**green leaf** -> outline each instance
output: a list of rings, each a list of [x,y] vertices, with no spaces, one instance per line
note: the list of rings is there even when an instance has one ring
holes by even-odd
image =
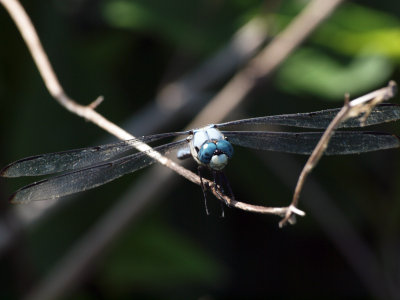
[[[400,19],[387,13],[367,8],[353,3],[347,2],[339,7],[330,18],[325,21],[315,32],[310,38],[310,42],[333,50],[338,53],[349,55],[369,54],[374,55],[383,55],[399,61],[400,57]],[[303,7],[297,1],[286,3],[277,16],[278,23],[281,30],[290,23]]]
[[[348,3],[333,15],[331,19],[320,28],[313,37],[313,41],[342,53],[349,54],[360,54],[358,53],[384,55],[396,59],[400,59],[400,21],[389,14],[369,9],[352,3]]]
[[[312,94],[320,97],[339,101],[343,101],[344,94],[348,92],[352,95],[356,95],[369,90],[373,87],[382,85],[388,80],[393,70],[393,66],[385,57],[381,56],[361,55],[356,57],[347,64],[341,64],[332,57],[317,50],[308,48],[299,49],[299,50],[288,59],[280,69],[277,75],[277,84],[287,92],[296,93]]]

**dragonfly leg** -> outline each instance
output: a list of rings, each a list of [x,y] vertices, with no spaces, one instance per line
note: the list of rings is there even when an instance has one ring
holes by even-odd
[[[234,201],[235,201],[235,197],[231,186],[229,181],[225,174],[225,173],[220,171],[219,173],[218,171],[219,180],[221,188],[221,190],[224,194],[228,196]],[[232,205],[230,200],[226,200],[226,196],[225,198],[220,198],[223,199],[226,206],[229,207]],[[221,187],[224,186],[228,189],[229,194],[225,193],[224,189]]]
[[[207,204],[206,190],[207,190],[203,181],[203,176],[202,178],[201,171],[202,168],[199,164],[197,171],[198,169],[198,176],[200,177],[201,187],[203,193],[204,203],[207,216],[208,214],[209,216],[209,212]]]
[[[235,200],[235,198],[232,188],[228,179],[225,174],[226,173],[220,172],[220,176],[222,177],[222,181],[223,181],[225,186],[227,187],[229,192],[229,196],[230,196],[232,200]],[[230,205],[231,204],[226,202],[226,204],[229,208]]]
[[[214,180],[214,185],[215,183],[217,193],[220,199],[222,199],[225,203],[227,206],[227,203],[225,199],[223,198],[223,194],[225,194],[222,183],[223,179],[221,176],[222,173],[218,171],[214,171],[214,169],[212,172]],[[221,218],[224,218],[225,215],[224,210],[224,206],[222,202],[223,201],[220,201],[221,213]]]

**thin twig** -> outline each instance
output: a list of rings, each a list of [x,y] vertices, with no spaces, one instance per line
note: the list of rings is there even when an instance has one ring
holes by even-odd
[[[265,54],[258,61],[254,61],[252,68],[248,68],[238,73],[214,99],[211,103],[211,105],[198,116],[196,123],[204,124],[201,120],[208,119],[212,119],[216,122],[223,118],[238,105],[255,85],[255,79],[265,76],[273,71],[324,19],[328,17],[335,8],[343,0],[335,0],[331,1],[321,0],[315,0],[310,2],[300,15],[261,53]],[[99,254],[104,247],[96,247],[99,245],[105,245],[116,236],[112,234],[106,235],[102,234],[104,231],[109,232],[109,227],[101,227],[92,230],[82,238],[82,243],[78,243],[74,246],[72,251],[66,255],[62,262],[59,263],[31,296],[38,299],[57,298],[80,277],[83,268]],[[110,233],[115,233],[120,232],[125,223],[116,222],[116,218],[107,218],[115,215],[113,210],[103,219],[105,225],[113,224],[116,229]],[[133,212],[138,212],[130,207],[129,214],[127,210],[121,210],[127,214],[127,218],[132,217]],[[85,243],[85,241],[91,241],[90,237],[97,237],[102,240],[91,243]],[[260,67],[260,72],[253,73],[248,71]],[[69,270],[67,277],[64,266],[68,264]],[[5,1],[10,2],[16,2],[9,0],[0,0],[4,5]],[[251,80],[244,79],[245,75],[251,77]],[[152,196],[146,196],[142,199],[149,198]],[[219,111],[215,118],[215,111]],[[130,137],[122,137],[122,139],[127,139]],[[54,281],[59,284],[53,285]],[[148,188],[146,192],[151,193]],[[76,260],[78,255],[80,259]]]
[[[147,135],[156,132],[158,132],[168,124],[176,120],[177,115],[183,116],[184,114],[191,115],[196,112],[205,98],[206,91],[217,82],[229,77],[235,69],[248,61],[259,49],[263,45],[267,38],[267,27],[264,22],[260,17],[256,17],[245,24],[235,33],[225,47],[223,47],[208,59],[197,67],[176,80],[166,85],[159,91],[154,100],[149,102],[145,107],[133,114],[129,121],[124,123],[123,127],[129,132],[134,132],[138,135]],[[14,219],[16,224],[21,223],[24,227],[29,225],[53,210],[58,206],[64,203],[60,201],[38,201],[28,206],[16,206],[9,213],[15,217],[10,216],[9,220]],[[154,188],[151,190],[154,194],[163,189],[162,184],[151,180],[151,184]],[[4,250],[10,243],[6,242],[0,243],[0,257]],[[0,228],[9,226],[0,220]],[[132,195],[132,198],[137,199],[138,195]],[[17,232],[10,232],[11,237]],[[8,230],[12,231],[17,227],[13,227]],[[148,202],[155,198],[149,197]],[[112,213],[112,208],[106,213]],[[168,173],[167,178],[173,173]],[[119,221],[121,218],[114,218]],[[104,143],[108,142],[103,139]]]
[[[342,1],[332,1],[326,6],[325,12],[315,14],[316,8],[320,9],[320,0],[317,0],[312,2],[274,42],[250,62],[247,68],[234,77],[228,85],[216,96],[214,101],[191,123],[196,125],[200,119],[202,120],[205,113],[209,119],[209,112],[214,110],[213,104],[218,106],[220,99],[230,98],[231,108],[239,102],[231,101],[234,94],[237,101],[243,98],[255,84],[255,80],[272,71],[312,30],[320,22]],[[50,94],[64,107],[71,112],[90,121],[119,138],[124,140],[136,138],[105,118],[92,108],[99,104],[99,98],[87,106],[83,106],[77,103],[66,94],[58,80],[56,75],[42,46],[32,23],[23,8],[17,0],[0,0],[16,24],[28,47]],[[145,152],[161,164],[173,170],[182,176],[195,183],[200,185],[200,180],[197,175],[177,164],[155,151],[145,143],[139,141],[132,146],[140,151]],[[218,194],[212,182],[208,183],[213,193],[218,199]],[[237,205],[236,208],[245,209],[247,204],[243,203],[242,205]],[[249,206],[248,211],[254,211],[255,207]],[[263,212],[268,213],[271,208],[266,208]],[[292,37],[289,44],[287,38],[288,36]],[[222,118],[226,114],[218,112]],[[292,211],[292,206],[285,209]],[[301,34],[292,34],[295,32],[301,32]],[[308,18],[311,14],[314,18]]]
[[[50,94],[65,108],[71,112],[93,123],[122,140],[126,140],[135,139],[135,137],[102,116],[93,109],[102,101],[102,97],[97,98],[96,100],[87,106],[83,106],[77,103],[66,94],[58,80],[56,75],[42,46],[34,27],[24,9],[17,0],[0,0],[16,24],[37,66],[45,84]],[[196,184],[200,185],[200,179],[196,174],[182,167],[166,157],[155,151],[149,146],[142,142],[138,141],[131,145],[138,150],[145,153],[156,160],[161,164],[173,170],[177,173]],[[215,188],[210,190],[217,196]]]
[[[23,8],[17,0],[0,0],[16,24],[31,54],[50,94],[65,108],[71,112],[88,120],[122,140],[135,139],[135,137],[102,116],[93,109],[103,100],[100,96],[93,102],[85,107],[77,103],[66,94],[58,80],[31,21]],[[197,175],[162,155],[146,144],[138,140],[131,145],[138,150],[145,153],[162,165],[167,167],[194,183],[200,185],[200,179]],[[211,192],[219,199],[219,192],[213,182],[206,180]],[[235,207],[252,211],[256,211],[258,207],[243,203],[239,206],[237,202]],[[259,213],[272,213],[273,208],[265,207],[265,209],[259,211]],[[224,201],[231,202],[230,196],[224,195]]]
[[[391,98],[396,94],[396,84],[394,81],[390,81],[387,87],[382,88],[362,96],[349,102],[347,94],[345,98],[345,104],[328,126],[306,163],[298,179],[290,207],[295,208],[297,207],[301,191],[307,177],[314,167],[315,167],[327,148],[330,140],[338,126],[349,118],[358,117],[360,116],[361,123],[364,123],[367,118],[374,107],[382,102]],[[279,226],[281,227],[285,225],[293,213],[289,209],[284,219],[280,221]]]

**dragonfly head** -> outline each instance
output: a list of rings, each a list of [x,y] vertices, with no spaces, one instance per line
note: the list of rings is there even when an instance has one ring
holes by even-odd
[[[224,140],[215,140],[213,141],[209,141],[204,143],[199,150],[197,156],[198,160],[203,164],[208,165],[212,169],[218,171],[222,170],[227,164],[229,159],[233,157],[233,147],[228,141]]]

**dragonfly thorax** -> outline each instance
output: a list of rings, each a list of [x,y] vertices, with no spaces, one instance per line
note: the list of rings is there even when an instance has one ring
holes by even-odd
[[[214,170],[218,171],[223,169],[227,165],[228,161],[233,155],[233,148],[231,144],[227,141],[225,139],[224,135],[213,125],[209,125],[209,126],[193,131],[193,136],[190,145],[191,152],[193,157],[199,164],[207,166]]]

